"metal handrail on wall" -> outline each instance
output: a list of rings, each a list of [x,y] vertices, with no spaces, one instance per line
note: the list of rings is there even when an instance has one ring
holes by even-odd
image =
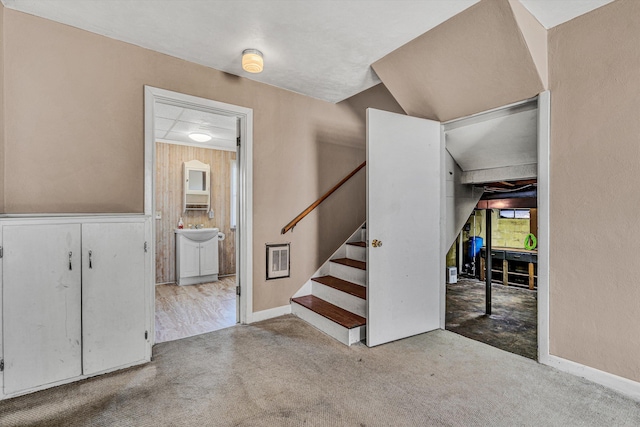
[[[303,211],[284,227],[283,227],[280,234],[284,234],[291,230],[305,217],[311,212],[327,198],[351,178],[359,171],[366,166],[366,161],[361,164],[332,188]]]

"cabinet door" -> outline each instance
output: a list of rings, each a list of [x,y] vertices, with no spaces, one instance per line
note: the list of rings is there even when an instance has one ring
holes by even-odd
[[[83,283],[82,301],[83,343],[83,374],[92,374],[144,360],[146,347],[145,328],[145,272],[144,223],[90,223],[82,225]]]
[[[4,392],[8,394],[81,375],[81,275],[80,224],[53,225],[3,226],[3,325],[5,369],[4,374]]]
[[[217,237],[208,241],[200,243],[200,250],[199,254],[200,258],[200,276],[218,274],[218,241]]]
[[[178,238],[179,252],[179,274],[180,278],[195,277],[200,275],[200,271],[199,242],[193,241],[180,235]]]

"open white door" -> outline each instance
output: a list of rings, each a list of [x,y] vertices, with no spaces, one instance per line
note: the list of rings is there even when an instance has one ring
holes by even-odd
[[[440,289],[444,274],[440,244],[442,233],[442,174],[443,148],[441,142],[441,124],[437,122],[371,109],[367,109],[367,228],[368,238],[367,263],[368,285],[367,346],[374,346],[436,329],[440,327]],[[373,246],[374,241],[382,243],[378,247]]]

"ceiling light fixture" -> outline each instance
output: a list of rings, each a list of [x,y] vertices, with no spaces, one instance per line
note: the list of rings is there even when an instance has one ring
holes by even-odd
[[[242,68],[246,71],[250,73],[259,73],[263,71],[263,53],[256,49],[245,49],[242,53]]]
[[[211,140],[212,138],[211,136],[203,133],[191,133],[187,136],[189,136],[189,138],[197,142],[207,142]]]

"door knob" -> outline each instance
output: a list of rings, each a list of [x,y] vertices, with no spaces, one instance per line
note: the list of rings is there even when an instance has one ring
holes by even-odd
[[[381,247],[382,245],[382,241],[380,241],[376,239],[375,238],[372,242],[372,246],[375,248],[376,247]]]

